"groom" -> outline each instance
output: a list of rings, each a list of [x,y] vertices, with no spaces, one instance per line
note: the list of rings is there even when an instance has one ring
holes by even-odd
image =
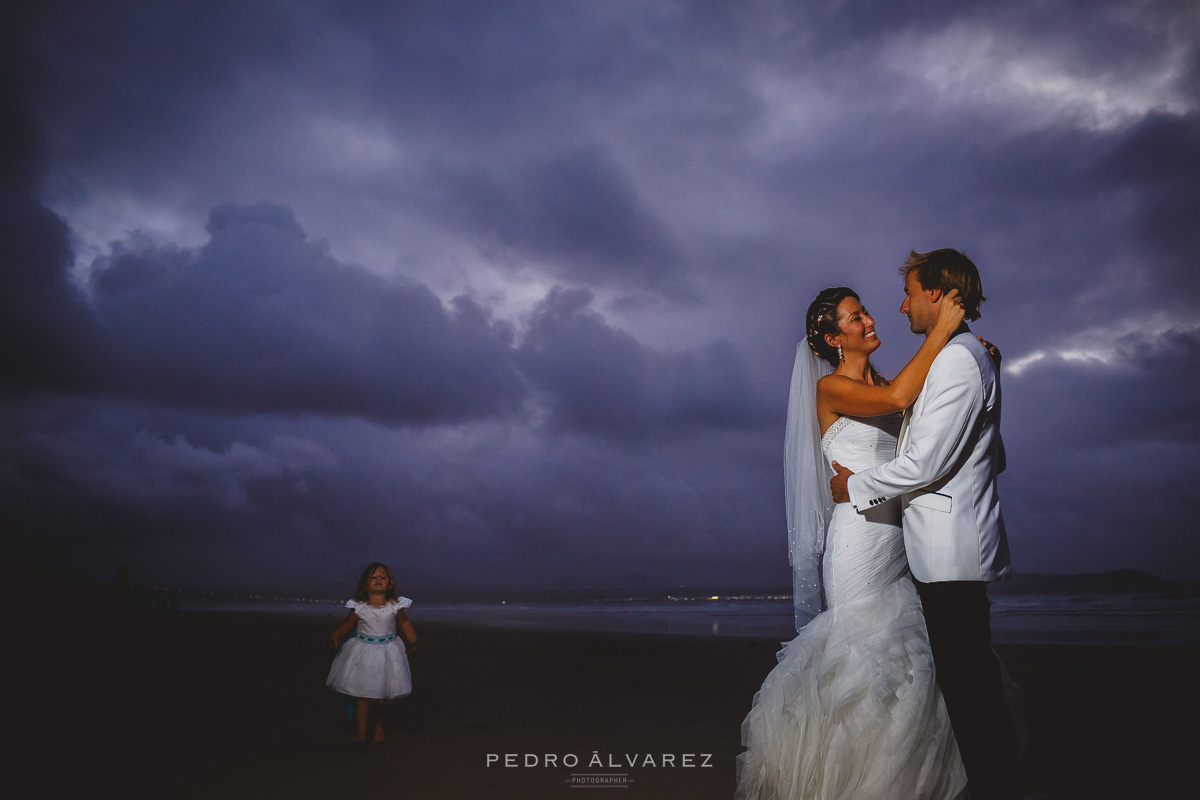
[[[995,477],[1004,467],[1004,452],[999,430],[1001,409],[998,369],[988,350],[964,324],[932,364],[920,395],[905,417],[894,460],[856,475],[838,464],[831,486],[835,502],[850,502],[859,513],[901,495],[906,554],[922,601],[939,683],[961,753],[972,798],[1021,798],[1016,737],[991,642],[987,582],[1007,577],[1011,567]],[[983,296],[978,270],[968,257],[955,249],[941,249],[926,253],[912,252],[901,271],[905,280],[905,297],[900,310],[909,317],[912,333],[926,334],[933,329],[943,296],[957,288],[969,320],[978,320]]]

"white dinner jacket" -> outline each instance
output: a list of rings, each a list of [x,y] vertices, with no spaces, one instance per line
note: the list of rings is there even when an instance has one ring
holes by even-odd
[[[906,417],[895,460],[851,476],[848,485],[850,501],[859,513],[895,497],[902,496],[904,541],[911,572],[921,582],[964,581],[992,581],[1007,577],[1010,570],[1009,552],[997,489],[997,474],[1003,467],[1003,445],[1000,435],[1000,384],[994,362],[984,345],[968,330],[955,336],[933,361],[922,390]]]

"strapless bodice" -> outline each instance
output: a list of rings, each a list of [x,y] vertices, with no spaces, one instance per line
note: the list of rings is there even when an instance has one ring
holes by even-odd
[[[848,502],[835,505],[827,534],[825,555],[823,563],[826,600],[831,608],[873,596],[884,587],[901,578],[907,571],[901,527],[901,509],[897,500],[869,507],[860,515]],[[860,472],[883,464],[895,458],[897,436],[902,418],[898,413],[884,417],[861,418],[845,416],[838,419],[822,437],[822,448],[827,459],[838,463],[854,472]]]
[[[822,449],[829,463],[835,461],[854,472],[860,472],[892,460],[896,454],[896,445],[903,415],[898,413],[877,417],[860,417],[842,416],[828,429],[822,438]]]

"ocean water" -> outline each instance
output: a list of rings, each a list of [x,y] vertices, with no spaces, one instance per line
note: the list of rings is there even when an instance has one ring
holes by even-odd
[[[560,602],[421,603],[418,597],[409,613],[413,621],[472,624],[499,627],[768,638],[786,642],[795,635],[790,598],[781,597],[718,597],[710,598],[632,598]],[[1000,595],[992,597],[992,624],[994,640],[1001,643],[1200,645],[1200,594],[1149,593]],[[183,610],[247,611],[327,618],[335,625],[346,613],[340,602],[263,598],[206,598],[194,602],[180,601]]]
[[[1000,595],[992,598],[992,626],[994,639],[999,642],[1053,642],[1064,643],[1200,645],[1200,594],[1139,592],[1106,594]]]

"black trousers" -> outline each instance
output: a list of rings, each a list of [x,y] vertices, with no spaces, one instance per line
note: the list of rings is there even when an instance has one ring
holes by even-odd
[[[1019,773],[1019,758],[1012,716],[1004,693],[999,666],[992,648],[990,625],[990,606],[984,581],[966,581],[924,583],[914,581],[922,601],[937,676],[967,775],[972,800],[1014,800],[1022,797]]]

